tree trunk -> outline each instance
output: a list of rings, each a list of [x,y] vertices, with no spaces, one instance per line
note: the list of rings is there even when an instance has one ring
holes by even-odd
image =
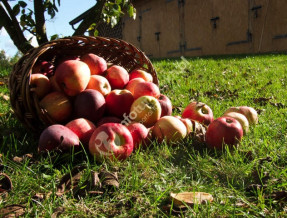
[[[14,44],[18,49],[20,51],[25,54],[28,51],[34,47],[30,44],[30,43],[25,37],[18,23],[18,22],[13,21],[13,16],[15,19],[15,16],[13,14],[9,16],[7,13],[12,12],[12,11],[9,5],[6,0],[2,0],[3,3],[6,8],[6,11],[2,6],[2,4],[0,4],[0,11],[1,23],[6,30],[12,40]],[[8,6],[8,7],[6,6],[7,4]]]
[[[42,0],[34,0],[34,11],[35,15],[36,33],[36,37],[39,45],[40,45],[48,41],[47,34],[46,35],[45,17],[44,15],[45,11]]]

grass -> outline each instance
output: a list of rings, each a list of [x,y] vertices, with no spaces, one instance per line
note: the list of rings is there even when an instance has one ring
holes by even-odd
[[[4,82],[0,87],[0,125],[0,137],[1,170],[9,176],[13,184],[13,189],[5,196],[1,195],[0,199],[1,203],[0,209],[10,204],[19,204],[24,206],[26,212],[24,216],[49,217],[59,211],[62,217],[110,217],[114,216],[123,217],[145,217],[149,216],[166,217],[174,216],[199,217],[231,217],[235,216],[250,217],[266,216],[271,217],[284,217],[287,213],[286,201],[287,173],[286,169],[287,151],[287,116],[286,101],[287,95],[286,88],[287,80],[286,55],[280,54],[270,54],[251,56],[231,56],[165,60],[152,60],[159,77],[161,92],[169,96],[174,106],[174,115],[180,115],[184,107],[192,100],[205,102],[212,108],[215,117],[220,117],[228,107],[234,106],[247,105],[255,108],[259,114],[259,124],[250,128],[250,132],[245,136],[237,149],[228,149],[221,151],[210,150],[203,144],[195,144],[191,139],[187,139],[175,146],[153,142],[152,146],[147,149],[139,149],[127,161],[110,163],[110,162],[99,163],[83,151],[64,154],[37,155],[37,136],[24,129],[11,112],[9,102],[2,97],[10,94],[5,79],[11,71],[1,69],[0,80]],[[99,195],[88,195],[79,199],[69,192],[57,198],[56,192],[60,179],[74,167],[82,164],[87,166],[80,183],[84,189],[84,178],[89,178],[90,172],[104,169],[118,172],[120,187],[115,191],[107,191]],[[192,206],[181,210],[174,207],[169,198],[169,194],[185,191],[210,193],[214,199],[212,203]],[[20,162],[12,161],[15,156],[20,156],[31,152],[35,157],[25,159]],[[42,193],[50,195],[40,199],[32,198],[37,193]]]

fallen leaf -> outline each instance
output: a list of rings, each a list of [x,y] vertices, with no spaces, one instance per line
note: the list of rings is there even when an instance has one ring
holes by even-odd
[[[191,133],[193,138],[196,142],[201,142],[199,143],[205,142],[205,137],[207,129],[207,127],[203,124],[199,123],[198,121],[192,120],[191,121],[193,125],[193,132]]]
[[[6,84],[2,81],[0,81],[0,86],[2,86]]]
[[[287,191],[275,191],[277,192],[273,192],[269,197],[275,200],[282,201],[287,201]]]
[[[65,210],[65,208],[63,207],[59,207],[57,208],[56,208],[51,216],[51,218],[56,218],[60,216]]]
[[[57,187],[57,195],[60,196],[67,192],[76,188],[77,187],[82,175],[83,171],[86,167],[84,166],[78,166],[74,168],[73,168],[70,173],[65,174],[60,181],[60,182]]]
[[[11,179],[10,180],[9,176],[4,173],[0,173],[0,193],[2,193],[10,191],[13,187]]]
[[[23,216],[25,213],[25,209],[26,207],[22,205],[12,204],[13,205],[9,205],[1,209],[0,210],[0,216],[4,218],[17,217]]]
[[[212,202],[213,201],[213,197],[211,194],[203,192],[184,192],[180,193],[170,193],[170,196],[174,204],[174,205],[178,207],[186,205],[192,206],[195,204],[204,204],[208,202]]]
[[[103,188],[110,189],[112,188],[117,189],[119,188],[119,182],[117,172],[113,173],[105,171],[101,171],[99,174],[99,178],[102,184]]]

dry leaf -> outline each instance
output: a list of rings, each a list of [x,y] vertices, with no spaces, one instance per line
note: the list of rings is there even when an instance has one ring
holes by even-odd
[[[54,212],[51,216],[51,218],[56,218],[60,216],[65,210],[65,208],[63,207],[60,207],[56,208]]]
[[[0,193],[3,193],[9,191],[13,188],[11,179],[4,173],[0,173]]]
[[[9,205],[5,207],[0,210],[0,217],[6,218],[15,217],[19,217],[24,215],[25,213],[25,209],[26,207],[22,205],[12,204],[14,205]]]
[[[0,86],[2,86],[6,84],[2,81],[0,81]]]
[[[86,167],[84,166],[78,166],[74,168],[73,168],[70,173],[68,173],[62,177],[62,178],[58,186],[57,187],[57,193],[55,193],[59,196],[63,195],[64,193],[74,189],[77,187],[82,175],[83,171]]]
[[[118,189],[119,187],[119,183],[118,179],[117,172],[113,173],[105,171],[101,171],[99,174],[99,177],[102,184],[104,188],[111,189],[109,188],[114,188]]]
[[[203,192],[183,192],[181,193],[170,193],[170,196],[173,201],[174,205],[178,207],[185,205],[187,205],[191,206],[195,204],[204,204],[208,202],[212,202],[213,201],[213,197],[211,194]]]
[[[205,125],[198,122],[199,121],[192,120],[191,121],[193,125],[193,130],[192,135],[194,140],[201,143],[201,142],[205,142],[205,137],[207,129],[207,125],[206,127]]]

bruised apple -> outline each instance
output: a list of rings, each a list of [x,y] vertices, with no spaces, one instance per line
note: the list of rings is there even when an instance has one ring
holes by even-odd
[[[96,127],[94,123],[86,119],[82,118],[79,118],[72,120],[65,125],[67,127],[75,133],[79,138],[79,139],[85,147],[88,146],[89,140]]]
[[[77,60],[68,60],[63,62],[56,68],[55,75],[55,79],[56,81],[64,92],[69,96],[74,96],[85,90],[89,82],[91,73],[89,68],[87,64],[81,61]]]
[[[78,136],[71,130],[63,125],[58,124],[54,124],[44,129],[40,136],[38,143],[38,150],[39,152],[44,151],[49,151],[57,149],[62,150],[67,150],[73,147],[79,147],[80,143]]]
[[[103,75],[104,73],[107,69],[107,63],[104,58],[98,56],[92,53],[87,53],[89,54],[86,54],[81,57],[81,61],[85,62],[89,67],[91,72],[91,75]]]
[[[72,113],[72,105],[70,101],[67,96],[63,93],[55,91],[48,94],[39,102],[40,107],[44,109],[47,113],[55,122],[59,122],[60,123],[68,120]]]
[[[89,150],[92,155],[99,159],[107,158],[112,160],[116,159],[123,160],[129,157],[133,151],[134,147],[132,135],[131,134],[127,127],[121,124],[117,123],[107,123],[100,126],[95,130],[90,139],[89,144]]]

